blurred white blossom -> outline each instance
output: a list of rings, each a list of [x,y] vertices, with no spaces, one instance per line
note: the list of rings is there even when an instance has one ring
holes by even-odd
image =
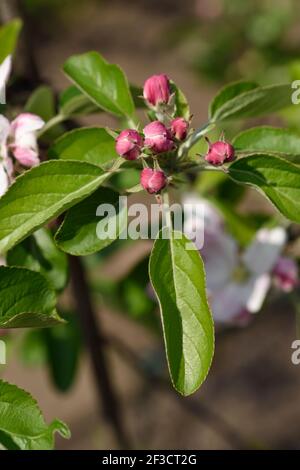
[[[246,324],[251,318],[251,314],[258,312],[261,308],[272,283],[273,272],[280,258],[281,253],[287,241],[286,231],[283,227],[263,228],[259,229],[249,246],[241,253],[237,242],[225,229],[225,222],[219,211],[210,203],[193,195],[188,195],[183,199],[183,204],[202,204],[204,211],[204,219],[199,223],[205,226],[198,228],[204,231],[204,244],[200,251],[205,264],[208,296],[215,322],[234,324]],[[185,217],[184,233],[190,238],[194,231],[195,227],[191,227],[191,219],[188,212]],[[193,224],[198,223],[193,220]]]

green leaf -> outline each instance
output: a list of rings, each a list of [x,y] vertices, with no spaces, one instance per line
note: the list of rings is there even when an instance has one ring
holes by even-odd
[[[265,126],[260,127],[256,127],[242,132],[235,137],[233,141],[233,145],[238,152],[249,153],[274,153],[296,163],[300,163],[300,134],[292,130]]]
[[[149,296],[149,272],[148,274],[149,257],[147,256],[131,269],[117,284],[116,292],[113,292],[112,296],[112,307],[137,322],[149,328],[157,333],[160,333],[160,322],[159,317],[154,313],[157,307],[157,303],[153,298]]]
[[[175,114],[176,117],[182,117],[188,121],[189,121],[191,115],[189,105],[187,100],[185,96],[181,90],[176,86],[174,82],[171,82],[171,92],[174,93],[175,97],[175,105],[176,109]]]
[[[63,290],[66,285],[68,278],[68,263],[66,255],[58,249],[53,239],[51,232],[43,228],[42,228],[8,252],[6,259],[8,265],[24,267],[34,271],[40,272],[47,279],[49,283],[54,289],[59,291]]]
[[[52,118],[55,114],[55,102],[53,93],[51,88],[43,85],[39,87],[32,93],[27,102],[25,106],[25,111],[31,113],[36,114],[42,118],[46,122]]]
[[[43,225],[83,199],[88,196],[100,186],[111,174],[103,172],[100,168],[85,162],[63,161],[48,161],[26,172],[19,177],[0,200],[0,252],[3,253],[7,251]]]
[[[135,107],[139,109],[147,109],[147,106],[143,97],[143,90],[141,87],[131,84],[130,86],[130,90],[134,103]]]
[[[47,329],[30,329],[26,330],[26,333],[22,339],[19,350],[21,358],[23,364],[30,367],[43,366],[47,364],[47,351],[45,341],[44,332],[49,330]],[[63,327],[62,323],[59,327]]]
[[[225,202],[229,207],[233,208],[239,203],[243,196],[247,188],[246,187],[236,183],[232,179],[228,178],[225,172],[213,171],[207,170],[209,171],[202,172],[198,175],[196,187],[197,188],[197,192],[206,198],[213,196],[217,203],[221,202]]]
[[[55,97],[53,92],[51,88],[43,85],[37,88],[30,96],[25,106],[24,111],[35,114],[41,117],[46,123],[52,119],[56,114],[56,108]],[[54,140],[64,133],[64,127],[59,123],[54,126],[44,133],[42,139],[52,142]]]
[[[50,425],[46,424],[37,403],[28,392],[21,389],[16,386],[0,380],[0,431],[9,439],[4,442],[12,441],[18,449],[25,450],[51,450],[54,446],[54,435],[56,431],[65,438],[70,438],[70,432],[66,424],[58,420],[54,420]]]
[[[80,129],[76,129],[65,134],[55,142],[49,151],[49,156],[52,158],[58,158],[62,160],[77,160],[84,161],[101,166],[119,157],[115,150],[115,140],[104,128],[82,128]]]
[[[139,170],[135,168],[130,168],[126,167],[126,163],[124,168],[123,166],[123,171],[121,172],[116,172],[112,177],[110,180],[110,186],[111,186],[115,189],[120,192],[126,192],[128,188],[133,187],[138,185],[140,181],[140,170]]]
[[[137,193],[143,191],[143,188],[141,184],[140,183],[136,185],[135,185],[127,190],[127,193]]]
[[[62,92],[59,98],[59,109],[61,114],[67,117],[71,116],[82,115],[86,115],[101,112],[97,106],[84,94],[76,87],[76,86],[72,85]]]
[[[22,27],[22,21],[19,19],[15,19],[0,28],[0,65],[8,55],[13,54],[14,50],[15,50],[19,34]]]
[[[116,65],[108,63],[101,55],[96,52],[90,52],[83,54],[70,57],[66,62],[64,66],[64,70],[66,74],[84,94],[85,94],[97,105],[101,108],[120,117],[132,117],[134,113],[134,103],[129,88],[128,82],[122,70]]]
[[[55,385],[60,391],[65,392],[70,389],[75,379],[78,367],[81,347],[81,340],[80,331],[76,316],[69,314],[63,316],[67,322],[66,324],[46,329],[41,331],[46,348],[49,367],[52,379]]]
[[[220,90],[210,103],[209,110],[209,115],[211,119],[215,116],[219,109],[221,109],[227,102],[240,95],[244,93],[258,88],[258,84],[254,82],[246,81],[238,81],[226,85],[222,88]]]
[[[127,221],[127,207],[119,207],[119,194],[108,188],[99,188],[95,193],[68,211],[64,221],[56,235],[56,241],[59,247],[66,252],[77,256],[90,254],[101,250],[112,243],[126,227]],[[97,215],[97,208],[102,204],[110,204],[115,211],[114,214]],[[110,232],[109,238],[105,238],[108,231],[108,223],[117,229]],[[103,239],[99,238],[99,233],[103,233]]]
[[[55,292],[51,289],[47,281],[41,274],[22,268],[7,267],[1,266],[0,269],[0,328],[48,327],[64,321],[58,315],[55,310],[56,300]]]
[[[280,158],[269,155],[259,154],[239,159],[229,167],[229,175],[237,182],[253,186],[260,190],[277,208],[284,216],[293,221],[300,223],[300,168],[289,162]]]
[[[205,287],[205,274],[202,260],[197,249],[186,249],[187,244],[191,247],[191,243],[181,232],[172,232],[169,239],[156,238],[150,258],[150,278],[154,289],[159,300],[168,363],[172,382],[177,391],[184,395],[189,395],[196,391],[205,379],[211,364],[214,350],[214,331],[212,318],[207,301]]]
[[[59,112],[66,117],[99,113],[104,112],[98,107],[100,106],[94,104],[91,100],[74,85],[71,85],[66,89],[62,92],[59,98]],[[130,91],[136,108],[146,109],[146,105],[142,96],[143,92],[141,88],[134,85],[130,85]]]
[[[215,101],[218,101],[218,95],[215,99],[212,103],[210,109],[210,118],[211,122],[215,122],[235,119],[255,117],[271,113],[291,105],[291,89],[290,84],[285,84],[281,85],[278,85],[254,88],[249,91],[244,92],[234,97],[227,100],[221,100],[216,106]]]

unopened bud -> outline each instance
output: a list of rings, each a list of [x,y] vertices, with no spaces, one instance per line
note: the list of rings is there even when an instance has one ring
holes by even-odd
[[[147,192],[151,194],[155,194],[159,192],[166,186],[167,182],[167,178],[165,174],[162,170],[154,170],[150,168],[144,168],[141,173],[140,178],[140,182],[142,186]]]
[[[176,117],[171,123],[171,132],[174,137],[178,140],[183,140],[186,138],[189,125],[189,124],[185,119],[181,117]]]
[[[159,121],[153,121],[145,127],[143,131],[145,136],[145,146],[150,148],[153,152],[158,153],[166,152],[171,150],[174,146],[173,140],[169,130]]]
[[[139,156],[141,152],[141,149],[143,145],[143,140],[139,133],[135,130],[131,129],[126,129],[121,132],[117,138],[116,143],[116,150],[119,155],[128,160],[136,160]]]
[[[208,140],[209,145],[209,149],[204,159],[209,163],[216,166],[232,161],[234,159],[235,155],[234,147],[229,143],[221,140],[211,144]]]
[[[159,75],[154,75],[148,78],[144,84],[143,95],[146,101],[151,105],[155,107],[161,104],[168,104],[170,97],[170,86],[168,77],[164,73]]]

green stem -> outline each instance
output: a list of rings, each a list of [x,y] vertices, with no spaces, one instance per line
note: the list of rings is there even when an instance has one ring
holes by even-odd
[[[215,123],[208,122],[196,130],[195,131],[180,147],[178,151],[178,157],[181,158],[187,154],[191,147],[193,147],[196,143],[201,138],[209,132],[215,127]]]
[[[199,165],[196,167],[194,168],[198,171],[216,171],[225,173],[229,172],[226,170],[228,169],[223,166],[215,166],[211,165],[207,164],[209,165]]]
[[[126,124],[129,128],[133,129],[137,129],[138,125],[138,121],[139,122],[136,116],[135,115],[132,117],[127,116],[126,119]]]
[[[118,169],[119,171],[120,166],[124,163],[124,159],[121,157],[120,157],[116,159],[113,164],[109,170],[107,170],[108,173],[112,173],[117,172]]]
[[[40,131],[38,134],[38,138],[39,138],[52,128],[59,124],[65,120],[67,119],[67,117],[61,114],[59,114],[50,119]]]

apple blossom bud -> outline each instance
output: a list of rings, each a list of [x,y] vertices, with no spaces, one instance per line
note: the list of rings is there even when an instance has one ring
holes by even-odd
[[[151,194],[155,194],[162,190],[166,185],[167,183],[167,178],[165,174],[162,170],[154,170],[150,168],[144,168],[141,173],[140,178],[140,182],[142,186],[147,192]]]
[[[18,115],[11,123],[11,132],[12,142],[9,146],[16,160],[23,166],[30,168],[39,164],[40,163],[38,151],[37,138],[37,132],[44,127],[45,123],[38,115],[26,112]]]
[[[172,150],[174,144],[169,130],[159,121],[153,121],[145,127],[143,131],[145,136],[145,146],[149,148],[156,153],[160,153],[165,152]]]
[[[298,282],[298,268],[297,264],[293,259],[286,257],[280,257],[275,266],[273,272],[275,283],[281,290],[285,292],[289,292],[293,290],[297,286]]]
[[[162,104],[168,104],[170,96],[170,86],[168,77],[164,73],[159,75],[154,75],[148,78],[144,84],[143,95],[145,99],[150,105],[155,106]]]
[[[116,150],[119,155],[128,160],[136,160],[139,156],[141,152],[141,149],[143,145],[143,140],[139,133],[135,130],[131,129],[127,129],[122,131],[119,135],[116,140]]]
[[[26,147],[21,147],[15,146],[11,146],[13,153],[14,157],[18,160],[20,164],[26,167],[30,168],[38,165],[40,161],[39,158],[37,151],[33,149]]]
[[[171,121],[171,132],[174,137],[178,140],[183,140],[186,138],[189,125],[189,124],[185,119],[181,117],[178,117]]]
[[[208,140],[209,145],[209,149],[204,159],[209,163],[216,166],[221,165],[226,162],[229,162],[233,160],[235,155],[234,147],[229,143],[221,140],[211,144]]]

